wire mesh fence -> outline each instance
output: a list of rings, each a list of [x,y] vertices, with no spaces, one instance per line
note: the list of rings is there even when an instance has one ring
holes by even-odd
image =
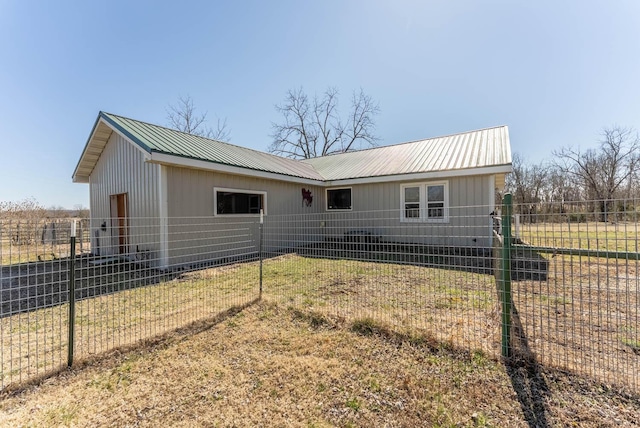
[[[515,205],[512,254],[513,346],[516,356],[534,360],[538,363],[586,375],[602,383],[623,387],[637,392],[640,388],[640,264],[640,252],[638,240],[638,201],[624,200],[547,204],[547,208]]]
[[[0,352],[2,367],[0,383],[2,387],[42,376],[65,367],[69,361],[68,348],[73,346],[73,358],[77,361],[117,348],[134,344],[249,303],[258,297],[259,277],[257,223],[252,219],[237,219],[221,222],[198,218],[168,219],[127,219],[125,230],[118,222],[108,226],[99,224],[89,232],[89,222],[79,224],[77,236],[91,236],[93,246],[76,245],[73,257],[70,251],[71,222],[60,227],[59,239],[52,243],[40,238],[19,244],[7,238],[16,234],[15,222],[0,223],[2,266],[0,270],[1,298],[0,336],[2,340]],[[74,333],[70,335],[69,281],[72,268],[74,273]],[[36,222],[29,234],[40,237],[47,222]],[[174,243],[173,249],[162,248],[160,230]]]
[[[448,223],[401,222],[399,210],[367,212],[343,212],[301,216],[270,216],[266,219],[264,244],[270,258],[265,261],[264,298],[284,302],[308,311],[371,324],[371,328],[386,328],[443,345],[493,353],[499,346],[499,320],[495,282],[492,275],[491,220],[487,207],[467,207],[450,211]]]
[[[75,277],[74,356],[76,361],[119,347],[131,345],[252,302],[259,298],[320,315],[337,317],[373,329],[385,329],[439,346],[482,352],[498,359],[501,354],[504,284],[498,280],[504,257],[500,217],[492,216],[488,206],[450,207],[434,221],[417,221],[399,210],[367,212],[344,211],[292,216],[265,216],[263,225],[258,217],[224,216],[193,218],[133,218],[78,224],[78,245],[72,258],[69,243],[71,224],[57,226],[55,250],[50,231],[43,234],[44,221],[35,226],[30,243],[16,243],[16,226],[9,222],[0,223],[2,312],[0,322],[2,373],[1,388],[66,367],[69,344],[69,271],[73,263]],[[520,216],[522,207],[515,206],[509,256],[511,290],[508,346],[514,358],[569,371],[637,392],[640,388],[640,337],[638,277],[638,224],[626,202],[624,215],[609,211],[607,222],[589,220],[574,208],[569,215],[527,207],[527,218]]]

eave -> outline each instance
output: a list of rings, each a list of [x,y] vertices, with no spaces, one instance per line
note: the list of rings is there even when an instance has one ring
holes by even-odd
[[[196,169],[215,172],[246,176],[251,177],[268,179],[289,182],[311,185],[322,186],[326,185],[324,181],[264,171],[231,165],[196,159],[188,158],[160,152],[152,151],[150,156],[148,162],[166,165]]]

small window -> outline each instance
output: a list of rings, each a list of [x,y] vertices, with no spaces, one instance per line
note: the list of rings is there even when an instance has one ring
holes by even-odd
[[[327,210],[351,210],[352,208],[351,188],[345,188],[341,189],[327,189]]]
[[[230,189],[224,189],[214,188],[215,212],[216,215],[220,215],[255,214],[259,214],[262,209],[264,211],[266,192],[257,192],[253,193],[245,191]]]
[[[448,222],[448,182],[438,182],[436,183],[419,183],[405,184],[401,185],[401,221],[407,221]]]

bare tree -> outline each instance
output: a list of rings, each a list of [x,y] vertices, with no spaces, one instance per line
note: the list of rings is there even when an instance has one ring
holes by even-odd
[[[68,210],[63,207],[59,205],[52,205],[46,210],[47,212],[47,216],[54,219],[64,218],[69,217],[69,210]]]
[[[597,200],[599,205],[597,208],[600,213],[602,221],[607,221],[607,212],[611,211],[613,200],[626,183],[630,189],[631,183],[629,182],[640,165],[640,139],[634,129],[616,126],[603,129],[602,139],[598,150],[592,149],[583,152],[578,149],[566,147],[554,152],[556,165],[565,173],[574,179],[576,183],[584,185],[587,198]]]
[[[538,205],[542,200],[545,185],[548,174],[547,168],[542,164],[531,165],[526,163],[522,157],[515,152],[512,159],[512,172],[506,178],[506,187],[512,193],[517,212],[525,217],[523,220],[530,222],[535,222],[535,216],[538,211]]]
[[[85,205],[81,204],[75,204],[74,207],[75,213],[76,211],[76,216],[82,219],[88,219],[90,215],[90,209],[83,206]]]
[[[564,173],[557,165],[553,164],[547,166],[547,176],[545,180],[545,193],[544,198],[547,204],[546,213],[557,213],[563,215],[569,214],[575,211],[579,207],[584,205],[582,203],[576,204],[580,201],[585,199],[582,187],[575,185],[573,178]]]
[[[362,90],[353,93],[350,112],[344,121],[340,117],[338,110],[338,92],[336,88],[328,88],[321,97],[316,96],[311,100],[301,88],[296,90],[289,90],[283,104],[276,105],[276,110],[283,114],[283,123],[272,123],[272,135],[273,141],[269,148],[269,152],[291,158],[306,159],[335,153],[352,151],[367,146],[375,146],[378,139],[373,132],[375,127],[374,118],[379,112],[379,106]]]
[[[227,122],[226,118],[223,120],[217,119],[217,125],[216,129],[209,128],[206,122],[208,111],[201,114],[196,113],[196,109],[190,96],[184,97],[180,96],[176,105],[170,105],[167,110],[167,118],[169,122],[169,126],[183,132],[221,141],[230,141],[230,132],[227,126]]]

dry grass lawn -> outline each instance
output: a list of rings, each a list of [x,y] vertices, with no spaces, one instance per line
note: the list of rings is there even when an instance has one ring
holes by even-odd
[[[296,426],[309,427],[340,426],[511,426],[633,426],[640,418],[639,397],[620,396],[588,380],[530,367],[508,369],[480,352],[470,353],[442,347],[428,337],[400,335],[370,320],[362,319],[350,322],[273,303],[259,303],[228,317],[173,333],[143,347],[126,352],[114,352],[92,362],[17,392],[5,393],[0,402],[0,426],[222,426]]]

